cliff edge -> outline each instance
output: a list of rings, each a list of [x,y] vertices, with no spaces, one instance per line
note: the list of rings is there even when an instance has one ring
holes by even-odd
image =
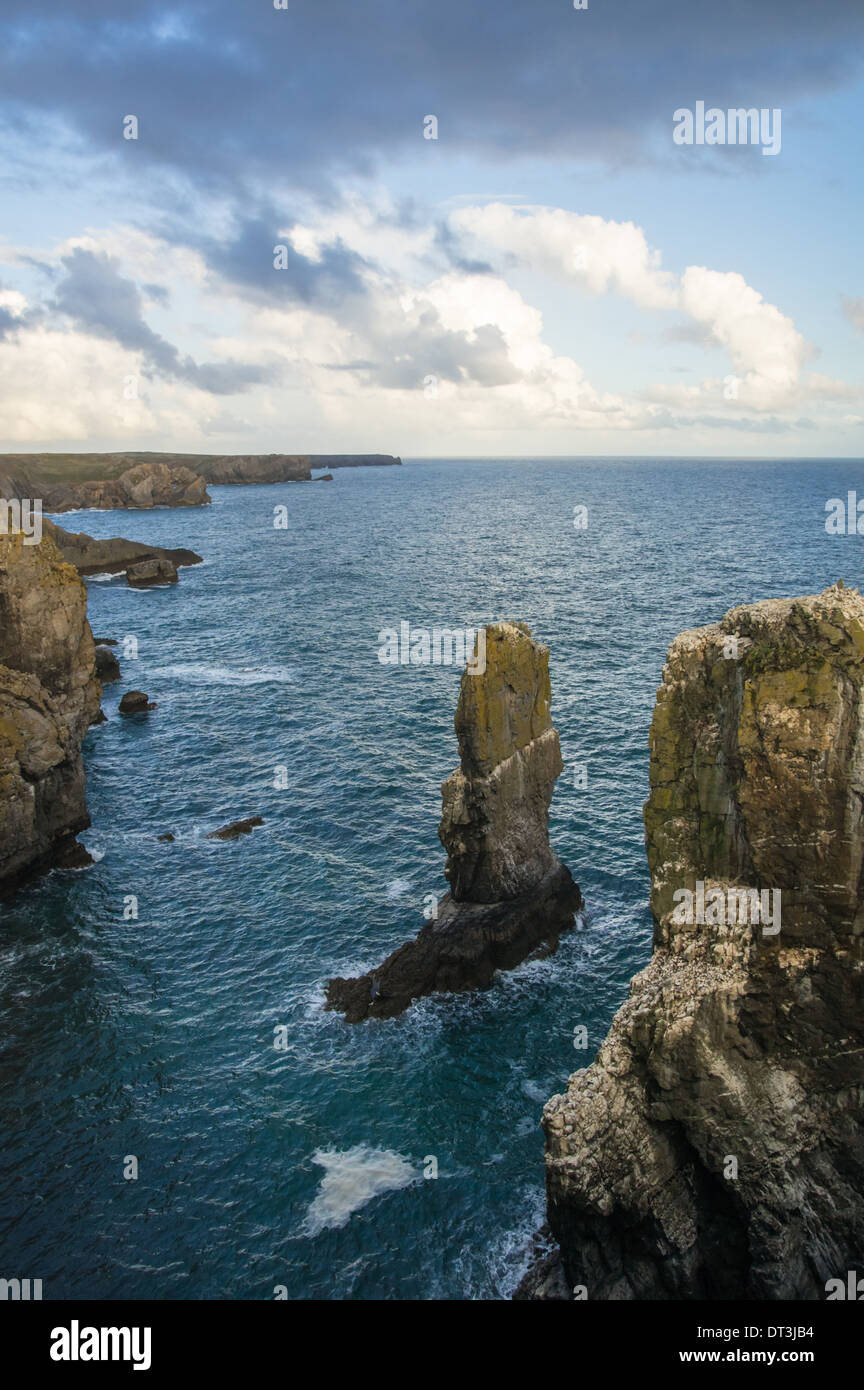
[[[670,647],[651,729],[650,795],[644,811],[655,933],[652,961],[636,978],[593,1064],[571,1076],[566,1093],[553,1097],[545,1108],[548,1220],[559,1249],[528,1274],[516,1297],[612,1299],[825,1299],[827,1283],[864,1264],[864,1028],[862,955],[864,830],[864,599],[839,584],[814,597],[763,602],[732,609],[718,624],[681,634]]]
[[[95,670],[95,649],[86,613],[86,588],[73,567],[64,562],[52,539],[46,535],[38,545],[26,545],[20,535],[0,534],[0,895],[26,876],[69,860],[74,850],[74,836],[89,825],[80,744],[90,724],[98,718],[101,689]]]

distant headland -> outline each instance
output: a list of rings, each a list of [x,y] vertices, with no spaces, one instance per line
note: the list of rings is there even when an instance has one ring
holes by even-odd
[[[119,452],[115,453],[26,453],[0,454],[0,497],[8,499],[15,497],[40,497],[44,511],[57,513],[85,508],[108,509],[203,505],[209,501],[207,485],[267,484],[312,481],[312,469],[401,465],[400,457],[380,454],[317,455],[295,454],[235,455],[153,452]]]

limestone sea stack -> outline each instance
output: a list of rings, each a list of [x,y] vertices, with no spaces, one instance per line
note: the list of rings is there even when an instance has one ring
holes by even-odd
[[[864,599],[839,585],[816,597],[761,602],[731,610],[719,624],[683,633],[670,647],[651,729],[650,793],[645,819],[655,933],[652,961],[631,983],[630,992],[593,1064],[571,1076],[567,1090],[546,1106],[548,1220],[559,1248],[526,1278],[518,1297],[605,1299],[826,1299],[829,1282],[861,1269],[864,1256],[864,972],[862,966],[864,823]]]
[[[86,614],[86,588],[73,567],[63,561],[52,539],[46,535],[38,545],[26,545],[21,535],[0,534],[0,894],[10,890],[26,877],[61,863],[82,863],[85,851],[73,844],[75,835],[89,826],[80,742],[99,714],[100,685],[96,675],[94,645]]]
[[[443,811],[438,833],[448,854],[445,873],[451,889],[438,903],[436,916],[408,943],[389,956],[379,969],[356,979],[332,979],[328,987],[327,1007],[344,1012],[349,1022],[397,1015],[416,998],[437,991],[461,991],[489,985],[496,971],[514,967],[534,951],[554,951],[561,932],[571,926],[583,900],[578,887],[551,848],[548,835],[549,808],[555,782],[563,767],[557,733],[550,719],[549,649],[534,641],[526,625],[504,622],[485,628],[485,670],[472,675],[470,662],[463,674],[455,722],[461,764],[442,785]]]

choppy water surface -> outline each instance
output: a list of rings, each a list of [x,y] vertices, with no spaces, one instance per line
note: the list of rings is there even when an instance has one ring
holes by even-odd
[[[413,462],[400,469],[343,470],[326,486],[214,488],[212,508],[148,513],[83,513],[60,520],[72,528],[197,549],[206,559],[173,589],[130,591],[123,578],[90,580],[90,617],[96,635],[138,638],[139,660],[123,660],[124,683],[105,689],[107,722],[86,739],[93,869],[53,874],[0,907],[1,1274],[43,1279],[45,1298],[272,1298],[278,1284],[293,1298],[497,1298],[512,1291],[543,1210],[541,1106],[593,1054],[651,945],[640,805],[647,791],[647,733],[666,646],[680,629],[714,620],[735,603],[861,582],[860,540],[825,535],[825,500],[857,485],[853,464],[571,461]],[[507,617],[525,620],[552,651],[553,712],[568,766],[553,800],[553,842],[583,888],[589,914],[552,959],[527,964],[475,997],[425,999],[400,1019],[351,1027],[321,1008],[327,978],[369,968],[421,926],[424,894],[445,890],[437,831],[441,782],[458,761],[452,723],[460,673],[455,668],[383,666],[376,657],[381,627],[476,625]],[[233,843],[203,838],[227,820],[261,814],[265,827]],[[131,722],[116,716],[121,692],[142,687],[159,709]],[[589,1053],[573,1051],[575,1025],[588,1026]],[[288,504],[289,529],[273,529],[273,507]],[[588,530],[572,526],[575,505],[589,506]],[[573,763],[587,764],[588,788],[574,786]],[[138,1181],[123,1178],[128,1155],[139,1159]],[[138,898],[138,920],[123,919],[130,894]],[[286,1025],[287,1051],[273,1048],[277,1026]]]

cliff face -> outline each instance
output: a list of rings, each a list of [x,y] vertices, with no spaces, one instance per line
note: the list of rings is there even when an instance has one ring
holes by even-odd
[[[436,991],[458,991],[489,985],[497,969],[512,968],[534,951],[554,951],[560,932],[570,926],[583,902],[578,887],[548,844],[548,813],[555,782],[562,768],[558,737],[550,721],[549,650],[534,641],[524,624],[501,623],[485,628],[485,671],[464,671],[455,721],[461,757],[460,767],[442,785],[443,812],[438,834],[448,852],[446,874],[452,890],[439,901],[435,917],[416,937],[391,955],[378,970],[358,978],[330,980],[327,1007],[342,1010],[349,1021],[400,1014],[414,998]]]
[[[203,458],[199,461],[200,473],[207,483],[215,485],[248,484],[268,484],[311,480],[309,456],[275,454],[262,456],[231,456]]]
[[[454,900],[490,903],[527,893],[558,863],[548,840],[548,813],[555,782],[563,768],[558,737],[550,718],[549,650],[533,641],[525,626],[505,623],[486,628],[486,675],[463,677],[455,721],[461,764],[442,785],[443,808],[439,836],[449,855],[445,872]]]
[[[717,625],[681,634],[670,648],[651,730],[651,779],[645,819],[656,940],[651,962],[631,983],[631,991],[593,1065],[571,1076],[567,1091],[546,1106],[548,1215],[560,1252],[527,1278],[520,1297],[567,1297],[580,1285],[589,1299],[678,1298],[819,1299],[828,1280],[860,1267],[864,1253],[864,1030],[862,954],[864,829],[864,599],[838,586],[816,597],[735,608]],[[742,890],[767,891],[760,912]]]
[[[186,466],[161,462],[142,462],[126,470],[118,478],[76,483],[49,484],[44,488],[43,501],[44,510],[56,513],[82,508],[110,509],[197,506],[211,502],[203,478]]]
[[[101,690],[96,674],[94,645],[86,614],[86,589],[73,568],[64,562],[49,536],[35,546],[25,546],[21,537],[0,534],[0,893],[12,887],[22,877],[66,858],[77,833],[89,825],[80,745],[88,727],[98,716]]]

